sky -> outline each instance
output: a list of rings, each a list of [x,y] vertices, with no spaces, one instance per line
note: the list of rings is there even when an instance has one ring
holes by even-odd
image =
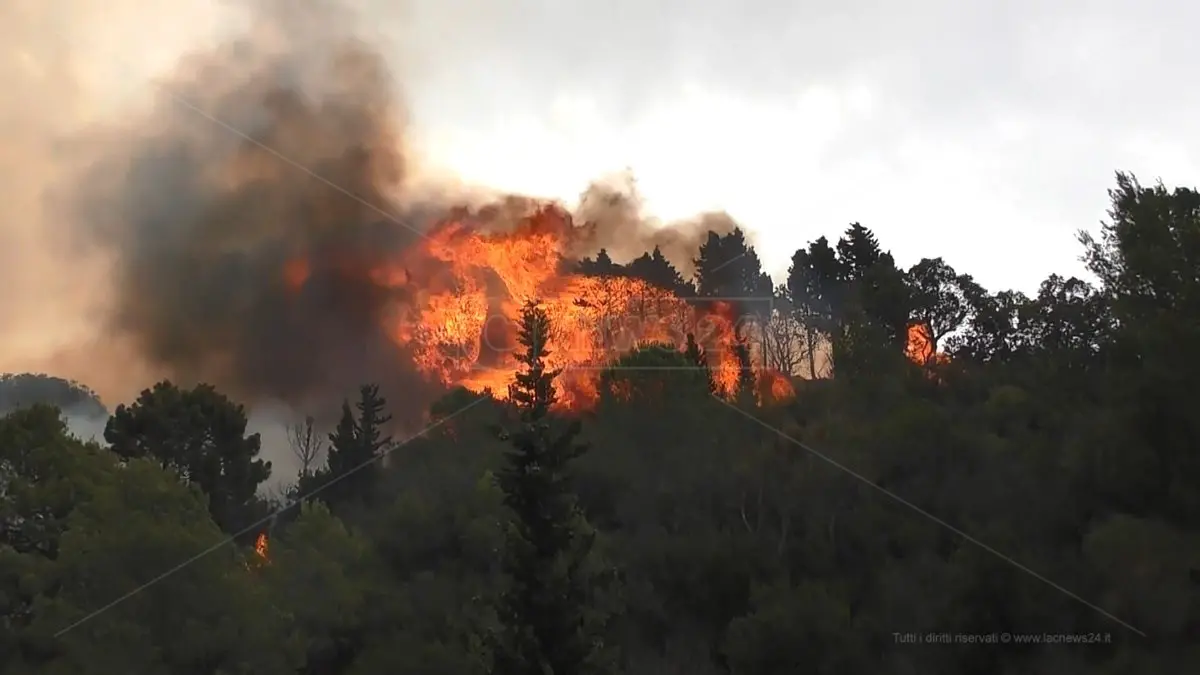
[[[438,53],[437,66],[412,92],[413,117],[432,155],[472,180],[569,198],[596,173],[631,167],[653,211],[668,219],[715,207],[725,209],[753,232],[768,269],[779,277],[796,248],[819,235],[835,236],[854,220],[871,227],[904,265],[938,255],[992,287],[1031,290],[1051,272],[1081,273],[1075,232],[1099,225],[1116,170],[1132,171],[1145,182],[1194,185],[1200,163],[1200,89],[1192,84],[1200,58],[1200,41],[1194,40],[1200,5],[1162,1],[961,2],[918,0],[903,3],[855,0],[837,3],[700,0],[518,1],[493,4],[445,0],[417,5],[414,20],[421,29],[419,53]],[[459,32],[456,16],[484,15]]]
[[[781,277],[795,248],[820,235],[835,236],[854,220],[870,226],[903,265],[939,255],[989,286],[1032,290],[1050,272],[1081,273],[1075,233],[1100,223],[1115,170],[1134,171],[1144,182],[1195,185],[1200,154],[1200,93],[1190,77],[1200,63],[1200,42],[1194,39],[1200,6],[1163,0],[964,3],[936,0],[890,3],[862,0],[828,3],[751,0],[504,0],[411,0],[405,3],[357,0],[364,35],[382,43],[410,107],[413,141],[427,162],[469,182],[572,201],[597,176],[632,169],[651,212],[667,220],[704,210],[725,209],[752,233],[769,272]],[[86,53],[87,79],[97,89],[130,96],[147,87],[146,76],[172,66],[178,55],[239,26],[237,5],[217,0],[182,0],[166,8],[125,1],[80,15],[78,1],[42,0],[62,8],[57,19],[75,54]]]

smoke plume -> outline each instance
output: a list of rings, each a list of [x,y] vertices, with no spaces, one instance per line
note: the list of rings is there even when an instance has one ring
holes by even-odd
[[[575,215],[583,230],[578,240],[575,254],[581,256],[593,255],[604,248],[615,261],[626,262],[656,247],[660,248],[665,258],[673,264],[685,278],[691,278],[694,271],[693,260],[700,244],[709,231],[724,235],[730,232],[738,225],[725,213],[703,214],[693,219],[664,225],[656,219],[646,216],[634,177],[628,172],[593,182],[582,195]]]
[[[225,3],[221,10],[243,18],[239,32],[216,36],[175,63],[151,87],[148,105],[116,102],[90,86],[103,78],[79,74],[84,48],[45,20],[57,10],[87,24],[147,11],[143,3],[104,3],[104,13],[82,0],[16,2],[0,22],[0,37],[11,50],[0,61],[0,79],[21,96],[0,101],[0,128],[6,129],[6,152],[0,155],[0,282],[23,291],[0,297],[0,370],[44,370],[88,383],[109,403],[129,400],[157,377],[210,384],[251,405],[277,403],[315,414],[332,409],[362,381],[380,382],[401,419],[424,406],[436,392],[413,370],[409,358],[383,333],[384,316],[397,298],[367,274],[377,263],[396,256],[454,208],[479,205],[478,198],[448,184],[435,191],[412,180],[414,158],[406,151],[404,94],[376,45],[366,38],[352,10],[336,2],[252,0]],[[580,256],[605,248],[617,259],[634,257],[656,245],[687,274],[701,233],[730,230],[733,222],[718,213],[667,228],[645,217],[632,180],[599,181],[584,194],[576,216]],[[485,208],[485,221],[501,222],[530,207],[534,200],[502,195]],[[288,285],[288,272],[297,261],[305,261],[306,282],[299,292]]]

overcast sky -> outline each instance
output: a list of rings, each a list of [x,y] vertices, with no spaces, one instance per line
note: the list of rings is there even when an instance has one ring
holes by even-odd
[[[942,0],[773,3],[765,0],[539,0],[496,2],[490,11],[465,0],[443,0],[416,24],[430,28],[422,38],[445,58],[413,94],[414,114],[437,156],[479,181],[570,196],[595,172],[631,165],[655,209],[669,218],[704,208],[726,208],[754,232],[768,266],[778,274],[798,246],[821,234],[834,235],[855,219],[873,228],[904,265],[938,254],[991,286],[1033,287],[1051,271],[1078,272],[1076,229],[1094,227],[1103,216],[1114,170],[1132,170],[1143,179],[1195,185],[1200,164],[1200,89],[1194,82],[1200,59],[1200,5],[1178,1],[951,2]],[[458,32],[453,16],[481,13],[490,18]],[[472,45],[457,57],[453,43]]]
[[[655,213],[664,218],[684,217],[705,209],[727,209],[753,233],[769,270],[780,277],[794,249],[819,235],[835,236],[854,220],[869,226],[904,265],[939,254],[991,287],[1032,288],[1050,272],[1079,273],[1077,229],[1095,227],[1104,213],[1114,170],[1133,170],[1144,182],[1195,185],[1200,159],[1200,91],[1193,76],[1200,65],[1200,5],[1168,0],[955,1],[937,0],[774,3],[762,0],[409,0],[402,9],[386,0],[358,0],[371,37],[384,40],[412,112],[415,140],[428,159],[476,182],[571,200],[596,176],[630,167]],[[83,22],[75,12],[77,52],[87,43],[92,75],[115,88],[138,89],[142,74],[163,67],[229,20],[214,9],[221,0],[181,0],[177,3],[121,2]],[[136,33],[142,44],[132,65],[128,46]]]

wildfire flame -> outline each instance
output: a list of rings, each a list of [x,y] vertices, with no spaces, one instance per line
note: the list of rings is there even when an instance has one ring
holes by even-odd
[[[264,562],[269,561],[269,542],[268,535],[264,532],[257,535],[254,547],[255,549],[255,554]]]
[[[759,373],[758,379],[759,385],[759,401],[764,404],[782,402],[789,400],[795,396],[795,391],[794,387],[787,377],[779,372],[767,370]]]
[[[905,353],[910,360],[919,365],[926,365],[934,363],[943,363],[948,362],[949,358],[946,354],[935,351],[928,326],[923,323],[917,322],[910,325],[908,329]]]
[[[398,298],[385,327],[395,344],[409,352],[417,369],[431,380],[479,392],[488,389],[502,396],[514,378],[519,312],[526,299],[537,299],[551,320],[547,366],[564,371],[556,382],[560,405],[569,409],[589,408],[596,402],[599,371],[618,356],[646,342],[669,343],[682,348],[689,333],[706,349],[717,386],[728,392],[736,386],[739,366],[732,348],[737,334],[735,308],[724,302],[694,303],[639,279],[620,277],[594,277],[570,273],[573,250],[588,231],[574,224],[569,214],[554,205],[541,205],[518,218],[515,226],[499,231],[486,215],[461,214],[434,227],[424,239],[396,258],[370,268],[369,277]],[[297,258],[282,270],[285,283],[298,290],[311,276],[312,262]],[[759,373],[772,398],[787,398],[791,386],[784,377]]]

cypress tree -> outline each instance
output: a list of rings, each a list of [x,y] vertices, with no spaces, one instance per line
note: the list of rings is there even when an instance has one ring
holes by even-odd
[[[510,582],[497,607],[501,628],[494,647],[493,675],[575,675],[609,673],[601,635],[606,618],[593,607],[597,578],[590,566],[595,533],[584,518],[570,484],[569,463],[586,451],[576,440],[580,425],[573,423],[564,430],[553,432],[549,413],[555,401],[554,378],[560,373],[547,369],[545,341],[550,326],[547,314],[531,301],[522,310],[518,340],[524,349],[516,356],[523,366],[509,390],[509,399],[517,415],[517,425],[500,435],[513,445],[497,478],[512,517],[508,525],[503,568]]]

